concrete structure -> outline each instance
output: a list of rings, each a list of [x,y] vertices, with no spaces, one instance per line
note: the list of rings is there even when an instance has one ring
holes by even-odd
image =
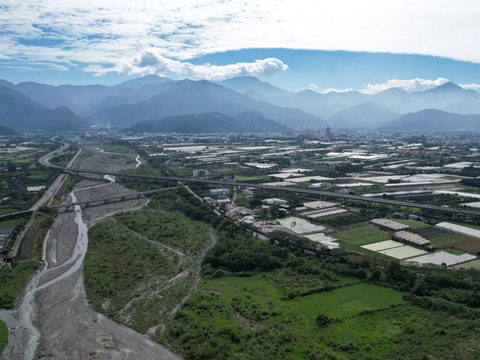
[[[222,188],[218,189],[209,189],[210,195],[215,196],[225,195],[230,193],[230,190],[227,188]]]
[[[14,228],[3,228],[1,229],[0,230],[0,251],[2,250],[5,245],[8,241],[10,237],[13,232]]]
[[[372,222],[371,223],[380,227],[384,227],[390,230],[399,231],[397,230],[402,230],[411,228],[407,225],[386,219],[374,219],[370,221]]]
[[[208,174],[207,170],[194,170],[193,173],[193,177],[198,177],[203,178],[207,177],[207,173]]]
[[[394,234],[395,239],[396,238],[407,242],[415,243],[414,244],[422,246],[431,244],[430,243],[430,241],[416,234],[406,231],[399,231]]]

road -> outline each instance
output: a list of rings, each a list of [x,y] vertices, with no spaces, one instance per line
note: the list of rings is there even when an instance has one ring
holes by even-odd
[[[376,203],[400,207],[406,207],[419,209],[422,211],[431,211],[452,214],[455,216],[461,214],[480,217],[480,211],[439,206],[402,201],[379,198],[369,198],[362,196],[343,193],[337,193],[326,191],[320,191],[287,187],[281,187],[259,184],[254,184],[232,181],[223,181],[193,178],[141,175],[113,172],[107,170],[103,171],[97,171],[74,169],[53,165],[48,162],[48,158],[44,159],[39,160],[45,165],[66,171],[80,174],[85,173],[87,174],[108,175],[119,177],[126,177],[144,179],[154,179],[162,181],[183,182],[206,184],[210,184],[235,187],[236,186],[240,188],[245,187],[255,188],[261,190],[283,193],[288,192],[298,194],[299,196],[308,195],[316,196],[322,198],[332,198],[342,200],[352,200],[366,202],[367,204]]]
[[[30,208],[30,211],[34,211],[42,206],[53,196],[64,180],[69,174],[61,173],[55,180],[51,185],[45,192],[43,196]],[[53,167],[53,166],[49,161],[50,158],[59,153],[67,149],[70,145],[67,143],[63,143],[63,145],[58,149],[52,152],[41,157],[39,160],[40,163],[46,166]],[[80,148],[76,155],[75,155],[67,165],[66,168],[71,168],[81,154],[84,149]]]

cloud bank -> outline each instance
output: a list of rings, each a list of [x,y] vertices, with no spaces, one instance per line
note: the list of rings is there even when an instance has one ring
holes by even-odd
[[[426,2],[415,0],[389,1],[367,0],[339,0],[335,1],[293,0],[244,0],[240,2],[219,0],[141,0],[137,1],[117,0],[61,0],[3,0],[0,9],[0,61],[13,61],[29,66],[41,61],[47,66],[78,67],[103,71],[120,71],[124,66],[136,66],[132,63],[142,52],[151,51],[167,59],[187,60],[207,54],[253,48],[275,48],[380,52],[430,55],[480,63],[480,54],[478,50],[480,1],[476,0],[438,0]]]
[[[213,80],[223,80],[229,78],[241,76],[273,76],[288,69],[288,65],[284,64],[281,60],[274,58],[269,58],[249,63],[238,63],[221,66],[208,64],[200,65],[195,65],[188,62],[183,62],[166,58],[160,55],[150,51],[146,51],[129,65],[124,65],[120,72],[125,75],[144,74],[154,74],[167,75],[174,74],[180,77],[192,79],[196,80],[200,79]],[[91,71],[102,72],[98,68]]]
[[[449,82],[448,79],[439,77],[435,80],[418,78],[414,79],[393,79],[383,83],[375,84],[368,84],[364,86],[364,88],[357,90],[361,93],[369,95],[373,95],[385,90],[393,88],[398,88],[410,93],[431,89]],[[458,84],[465,90],[474,90],[480,92],[480,85],[476,84]],[[355,91],[351,88],[345,89],[340,89],[330,88],[320,92],[322,93]]]

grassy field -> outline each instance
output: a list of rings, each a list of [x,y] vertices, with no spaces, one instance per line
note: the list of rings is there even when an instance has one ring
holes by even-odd
[[[266,175],[260,175],[256,176],[236,176],[236,181],[242,182],[257,181],[268,181],[271,179]]]
[[[122,165],[127,165],[131,164],[136,163],[135,159],[130,156],[125,155],[121,154],[109,154],[99,160],[98,163],[101,164]]]
[[[204,243],[208,241],[208,226],[199,222],[193,222],[180,212],[168,212],[160,213],[148,210],[142,210],[140,211],[130,212],[116,215],[116,218],[118,222],[135,231],[149,239],[160,241],[163,243],[186,252],[195,252],[201,249]]]
[[[203,358],[210,359],[427,359],[429,354],[434,359],[462,358],[474,359],[480,345],[469,345],[477,337],[471,332],[464,338],[461,333],[462,323],[412,306],[403,301],[401,292],[371,284],[361,283],[286,301],[278,290],[276,283],[261,273],[250,278],[226,277],[218,279],[209,279],[202,282],[197,293],[187,300],[177,318],[167,325],[164,333],[157,332],[154,338],[182,350],[187,359]],[[326,317],[328,323],[319,325],[316,317],[321,314]],[[455,335],[458,339],[437,335],[442,332]]]
[[[0,320],[0,355],[1,353],[8,342],[8,330],[7,326],[4,322]]]
[[[13,308],[15,300],[20,292],[23,286],[33,271],[34,271],[42,264],[38,261],[34,260],[30,260],[26,261],[20,261],[12,270],[8,265],[0,271],[0,307],[7,308]]]
[[[451,248],[449,249],[444,249],[445,252],[455,255],[461,255],[465,254],[465,252],[457,249]]]
[[[454,247],[461,250],[474,254],[478,251],[480,251],[480,240],[475,238],[470,237],[466,235],[454,233],[448,235],[434,238],[429,240],[431,243],[439,248],[443,248]]]
[[[390,239],[390,237],[386,234],[377,228],[371,225],[362,225],[364,226],[353,227],[347,230],[335,232],[334,236],[340,239],[344,240],[353,245],[361,246]]]
[[[135,150],[129,147],[122,145],[103,144],[99,146],[99,148],[107,152],[118,153],[126,153],[135,154],[136,152]]]
[[[188,220],[182,213],[157,211],[150,209],[141,210],[117,215],[94,226],[89,232],[90,241],[85,263],[85,284],[89,300],[95,309],[120,323],[125,324],[143,333],[158,324],[160,317],[168,312],[184,298],[193,285],[195,280],[190,272],[181,273],[190,267],[192,262],[187,254],[191,253],[193,259],[210,241],[209,232],[206,224]],[[178,275],[177,280],[169,280]]]
[[[427,227],[429,226],[428,224],[418,221],[407,219],[394,219],[393,221],[397,222],[410,226],[411,229],[414,230]]]

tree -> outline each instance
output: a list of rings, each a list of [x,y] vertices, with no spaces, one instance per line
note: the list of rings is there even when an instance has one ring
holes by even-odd
[[[323,327],[327,326],[331,321],[331,319],[326,316],[326,315],[322,313],[323,314],[318,314],[316,318],[316,322],[318,326]]]

